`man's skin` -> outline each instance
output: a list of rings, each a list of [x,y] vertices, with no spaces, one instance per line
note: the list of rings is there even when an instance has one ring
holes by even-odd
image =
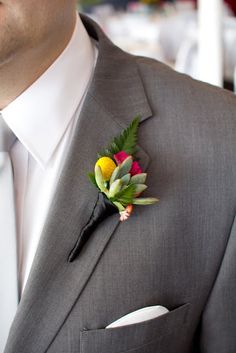
[[[76,0],[0,0],[0,99],[0,111],[10,103],[43,74],[44,71],[51,65],[64,49],[70,39],[75,25],[76,17]]]

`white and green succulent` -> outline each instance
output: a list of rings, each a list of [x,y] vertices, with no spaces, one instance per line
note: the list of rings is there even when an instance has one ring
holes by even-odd
[[[156,198],[140,198],[139,196],[143,191],[147,189],[147,185],[145,183],[147,175],[146,173],[137,174],[133,176],[131,176],[130,172],[132,165],[133,160],[132,155],[124,160],[121,164],[116,167],[113,172],[109,181],[104,180],[100,166],[95,166],[95,179],[96,185],[102,193],[104,193],[109,200],[118,208],[119,212],[124,211],[127,206],[131,204],[135,205],[148,205],[156,203],[159,200]]]

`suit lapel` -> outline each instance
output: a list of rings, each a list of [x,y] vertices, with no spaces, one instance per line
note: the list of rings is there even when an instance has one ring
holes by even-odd
[[[67,258],[76,241],[81,229],[90,217],[97,198],[97,191],[88,181],[87,172],[92,171],[98,152],[128,125],[135,115],[140,114],[143,121],[151,115],[141,80],[134,63],[129,56],[114,46],[110,42],[96,25],[90,20],[82,16],[85,25],[90,35],[97,39],[99,44],[99,54],[93,80],[88,93],[71,142],[68,156],[57,186],[55,196],[48,215],[29,278],[10,333],[5,353],[37,353],[45,352],[70,312],[74,303],[79,297],[101,256],[109,240],[119,224],[119,215],[114,215],[99,225],[74,263],[68,263]],[[140,155],[142,167],[146,169],[150,157],[140,148]]]

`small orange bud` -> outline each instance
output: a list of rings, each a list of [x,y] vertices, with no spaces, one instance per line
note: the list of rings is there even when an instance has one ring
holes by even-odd
[[[124,211],[120,212],[120,221],[124,221],[128,219],[129,218],[131,214],[133,209],[133,205],[131,204],[127,206]]]

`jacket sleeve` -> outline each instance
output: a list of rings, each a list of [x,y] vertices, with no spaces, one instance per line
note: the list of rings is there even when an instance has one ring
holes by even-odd
[[[199,353],[236,353],[236,217],[235,217],[228,242],[219,272],[208,300],[203,313],[202,318],[199,340]]]

